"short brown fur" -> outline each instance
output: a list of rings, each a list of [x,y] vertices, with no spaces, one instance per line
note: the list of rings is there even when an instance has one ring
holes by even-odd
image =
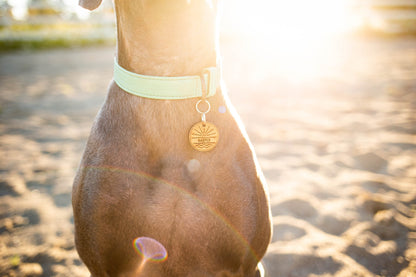
[[[187,142],[187,132],[192,125],[200,120],[200,115],[194,110],[197,99],[179,100],[156,100],[134,96],[121,90],[115,83],[111,82],[106,100],[95,121],[73,186],[73,203],[76,246],[80,256],[94,277],[115,276],[177,277],[232,276],[257,276],[256,266],[265,253],[271,237],[270,210],[264,181],[251,146],[240,122],[221,88],[214,97],[209,98],[213,110],[207,114],[207,120],[216,125],[220,133],[220,140],[215,149],[209,152],[196,152]],[[118,30],[117,57],[120,65],[129,70],[140,74],[160,76],[176,76],[199,75],[203,68],[216,65],[218,55],[216,47],[218,33],[216,29],[217,3],[201,0],[115,0]],[[141,272],[136,271],[141,260],[132,247],[132,241],[139,236],[151,237],[161,242],[168,250],[168,259],[162,263],[148,263]],[[90,0],[81,0],[79,4],[91,9],[96,8],[102,1]],[[217,111],[221,105],[227,108],[225,113]]]

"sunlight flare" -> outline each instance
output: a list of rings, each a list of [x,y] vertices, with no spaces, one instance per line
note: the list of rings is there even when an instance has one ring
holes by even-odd
[[[249,55],[258,55],[259,51],[267,58],[267,63],[274,61],[273,65],[263,64],[263,70],[270,66],[275,73],[280,70],[283,75],[291,82],[297,83],[312,80],[321,74],[321,70],[332,66],[334,58],[342,54],[337,52],[342,36],[356,29],[360,25],[361,15],[358,10],[359,6],[355,0],[278,0],[272,1],[260,0],[255,2],[246,0],[233,1],[224,4],[223,29],[223,36],[241,36],[247,43],[245,47],[251,48]]]

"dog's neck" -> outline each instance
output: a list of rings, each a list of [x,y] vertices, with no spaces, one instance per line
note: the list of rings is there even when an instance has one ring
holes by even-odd
[[[216,7],[208,8],[206,6],[215,5],[211,1],[193,0],[170,1],[162,0],[143,0],[141,1],[114,1],[117,15],[117,57],[120,65],[128,70],[139,74],[157,76],[176,76],[199,75],[204,68],[217,65],[217,40]]]

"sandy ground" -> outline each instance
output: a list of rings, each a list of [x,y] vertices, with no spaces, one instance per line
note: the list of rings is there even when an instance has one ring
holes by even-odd
[[[302,52],[280,53],[270,48],[229,41],[223,43],[224,74],[231,98],[246,125],[269,185],[273,217],[274,233],[265,261],[269,276],[416,276],[416,39],[403,38],[394,40],[362,39],[339,41],[311,57]],[[0,276],[90,276],[78,257],[73,243],[73,220],[70,200],[72,181],[94,117],[104,99],[112,71],[113,48],[81,49],[10,53],[0,55]]]

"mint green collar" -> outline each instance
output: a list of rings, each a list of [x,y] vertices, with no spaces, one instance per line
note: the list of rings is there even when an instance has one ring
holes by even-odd
[[[184,99],[198,97],[203,97],[201,85],[201,76],[168,77],[148,76],[134,73],[122,68],[115,58],[114,65],[114,80],[119,87],[129,93],[138,96],[155,99]],[[205,69],[203,74],[207,89],[207,97],[214,96],[219,85],[220,81],[220,76],[218,68],[214,67],[210,67]]]

